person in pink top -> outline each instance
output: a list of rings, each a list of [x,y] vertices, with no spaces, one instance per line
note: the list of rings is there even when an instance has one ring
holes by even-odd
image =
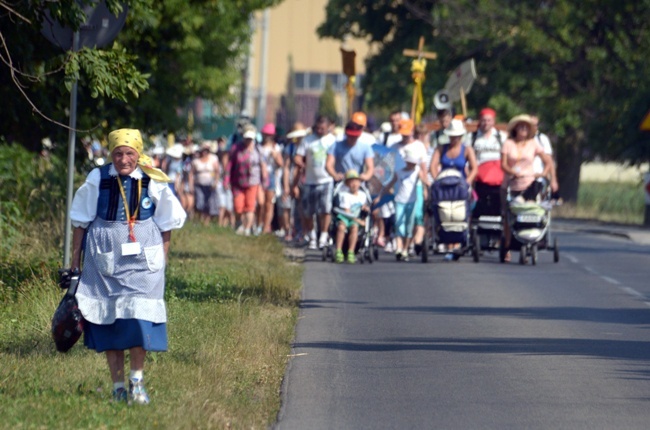
[[[505,213],[507,206],[505,195],[509,185],[512,199],[520,197],[524,200],[535,200],[540,190],[536,178],[548,176],[552,164],[552,160],[537,143],[534,138],[532,118],[528,115],[522,114],[512,118],[507,126],[508,138],[504,143],[501,150],[501,165],[505,175],[502,187],[502,211],[504,218],[505,245],[507,250],[510,244],[510,234],[508,224],[505,220]],[[534,160],[536,156],[541,157],[545,169],[540,173],[535,173],[534,166]],[[505,258],[509,262],[509,251]]]
[[[242,141],[236,144],[231,148],[228,159],[228,164],[225,171],[224,184],[225,189],[232,189],[234,210],[236,215],[236,219],[239,224],[236,233],[248,236],[252,233],[252,229],[258,192],[258,188],[267,181],[267,167],[255,142],[257,134],[255,129],[251,128],[244,132]]]

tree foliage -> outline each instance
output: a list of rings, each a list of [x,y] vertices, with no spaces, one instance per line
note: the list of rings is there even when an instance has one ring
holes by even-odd
[[[597,156],[639,163],[650,159],[650,137],[638,131],[638,124],[650,107],[650,45],[650,0],[627,2],[608,0],[588,0],[578,3],[568,0],[535,1],[531,0],[444,0],[364,1],[330,0],[327,7],[327,18],[319,29],[320,36],[340,38],[347,34],[382,43],[378,54],[366,60],[367,75],[363,85],[369,103],[383,106],[394,105],[396,93],[408,98],[410,78],[407,59],[401,55],[402,49],[417,46],[417,39],[423,34],[427,40],[427,49],[438,51],[439,60],[428,62],[425,93],[431,95],[443,86],[450,71],[467,58],[476,58],[479,80],[468,97],[468,103],[476,109],[488,104],[507,109],[506,114],[513,115],[515,110],[539,113],[546,129],[556,142],[559,175],[565,199],[573,200],[577,195],[580,165],[584,158]]]
[[[105,49],[83,49],[76,53],[62,52],[53,47],[40,33],[40,19],[45,8],[62,24],[76,29],[85,19],[77,0],[33,2],[11,2],[0,0],[0,54],[5,65],[0,65],[0,97],[12,101],[10,108],[0,111],[0,133],[10,141],[18,141],[36,150],[45,135],[60,141],[64,140],[68,131],[36,114],[37,110],[60,123],[68,124],[67,111],[69,104],[69,89],[75,77],[79,79],[78,111],[78,129],[93,129],[94,134],[103,135],[110,129],[122,126],[137,127],[148,133],[181,128],[186,119],[177,116],[177,108],[184,107],[193,97],[202,97],[223,105],[233,99],[231,87],[239,82],[242,56],[246,51],[251,34],[248,22],[250,14],[256,10],[276,4],[282,0],[242,0],[226,1],[200,0],[189,2],[182,0],[123,0],[129,9],[126,23],[113,45]],[[122,3],[117,0],[105,0],[110,10],[118,11]],[[103,122],[104,128],[95,128]]]
[[[336,108],[335,97],[335,93],[333,89],[332,85],[329,79],[326,82],[325,87],[319,98],[318,116],[325,116],[335,123],[339,122],[338,121],[338,113]]]

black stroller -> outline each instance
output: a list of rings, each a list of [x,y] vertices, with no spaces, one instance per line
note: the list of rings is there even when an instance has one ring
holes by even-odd
[[[453,255],[453,261],[457,260],[466,253],[469,247],[469,193],[466,181],[462,174],[455,169],[446,169],[440,173],[431,188],[431,195],[429,208],[432,229],[433,247],[434,253],[438,244],[452,244],[461,243],[460,247],[450,251]],[[423,252],[428,252],[428,246],[424,243]]]
[[[503,220],[501,214],[501,185],[491,185],[481,182],[476,182],[474,190],[478,198],[475,206],[472,212],[472,220],[470,234],[471,249],[474,262],[478,262],[483,251],[498,251],[503,229]]]

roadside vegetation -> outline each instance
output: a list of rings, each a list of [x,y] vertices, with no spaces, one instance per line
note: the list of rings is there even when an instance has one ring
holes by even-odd
[[[576,204],[571,203],[560,206],[554,210],[554,215],[558,217],[595,220],[625,224],[639,225],[643,223],[645,204],[645,194],[642,182],[581,182],[578,194],[578,199]]]
[[[56,271],[61,265],[62,221],[57,207],[37,213],[32,199],[38,195],[34,186],[42,175],[26,164],[20,167],[25,173],[14,189],[26,190],[27,198],[22,202],[3,185],[0,189],[0,363],[0,428],[162,428],[166,429],[215,428],[265,428],[274,421],[280,405],[279,389],[288,358],[297,312],[297,302],[302,276],[302,267],[285,259],[281,243],[273,237],[242,238],[227,230],[190,223],[173,235],[167,277],[167,289],[169,352],[148,355],[144,373],[153,403],[147,407],[129,407],[109,402],[112,387],[104,356],[85,349],[82,339],[67,355],[56,352],[50,334],[51,317],[62,295],[56,284]],[[0,167],[3,173],[20,161],[18,153]],[[60,190],[54,184],[47,192],[56,195]]]

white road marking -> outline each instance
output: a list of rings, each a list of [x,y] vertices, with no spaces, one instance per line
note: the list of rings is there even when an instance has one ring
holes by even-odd
[[[574,256],[569,254],[565,254],[565,255],[572,263],[576,264],[580,261]]]
[[[605,275],[601,276],[602,279],[612,284],[616,285],[620,285],[620,282],[615,279],[611,278],[612,277],[604,276]]]
[[[637,298],[641,299],[645,299],[645,296],[641,293],[634,289],[630,287],[622,286],[621,289],[622,290],[627,293]]]
[[[608,276],[602,275],[595,270],[591,267],[587,266],[583,266],[584,269],[591,274],[599,277],[610,284],[617,285],[619,289],[636,299],[644,300],[644,304],[650,307],[650,302],[645,300],[647,299],[645,295],[630,287],[624,286],[617,280]],[[566,257],[573,261],[570,255]]]

